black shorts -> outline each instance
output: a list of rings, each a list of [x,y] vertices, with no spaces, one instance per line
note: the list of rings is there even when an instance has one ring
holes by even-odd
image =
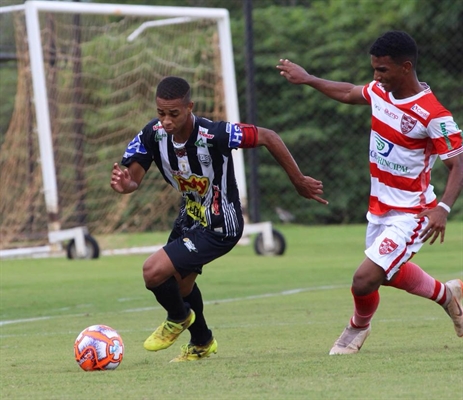
[[[202,266],[228,253],[237,244],[242,235],[235,237],[226,237],[224,234],[205,229],[201,227],[182,232],[175,230],[171,232],[167,244],[163,247],[178,273],[184,278],[191,273],[202,274]]]

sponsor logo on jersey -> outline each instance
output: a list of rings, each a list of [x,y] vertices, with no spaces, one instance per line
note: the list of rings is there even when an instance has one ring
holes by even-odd
[[[375,109],[379,112],[382,110],[380,106],[379,105],[375,103],[374,105]]]
[[[417,122],[417,120],[413,118],[406,114],[403,114],[401,121],[401,131],[403,134],[407,134],[412,131],[415,126]]]
[[[159,121],[154,125],[153,125],[152,129],[154,130],[152,131],[156,131],[163,128],[162,127],[162,126],[160,121]]]
[[[199,126],[198,132],[200,136],[202,136],[208,139],[210,139],[214,138],[214,135],[208,133],[208,129],[201,126]]]
[[[394,144],[384,139],[378,135],[375,135],[375,139],[376,147],[378,154],[379,154],[384,157],[388,157],[388,156],[391,152],[394,146]]]
[[[408,174],[409,170],[407,166],[390,161],[385,158],[380,156],[379,153],[375,152],[374,150],[370,150],[370,157],[374,159],[378,165],[384,166],[392,170],[401,172],[404,175]]]
[[[440,125],[441,131],[443,135],[446,142],[446,143],[448,150],[452,150],[453,148],[450,140],[448,136],[448,132],[446,128],[446,124],[445,122],[441,122]]]
[[[205,207],[203,206],[199,203],[191,200],[187,200],[186,205],[186,211],[189,216],[193,219],[199,222],[202,226],[207,226],[207,222],[205,214]]]
[[[389,117],[395,120],[399,118],[397,114],[394,113],[386,108],[384,111],[385,114]]]
[[[197,253],[198,252],[197,248],[196,248],[194,243],[188,238],[183,238],[183,241],[186,248],[191,252],[193,251]]]
[[[174,176],[177,176],[182,175],[182,172],[177,170],[169,169],[170,173]]]
[[[200,196],[204,196],[207,192],[209,188],[209,179],[206,177],[199,177],[195,175],[189,176],[191,177],[185,178],[181,176],[177,175],[172,177],[177,181],[178,185],[178,190],[185,193],[192,192],[197,192]]]
[[[212,147],[214,146],[201,138],[200,138],[195,142],[195,146],[198,147],[204,148],[208,147]]]
[[[156,131],[154,138],[155,142],[159,142],[163,140],[162,139],[167,137],[167,133],[158,131]]]
[[[386,92],[381,83],[379,82],[377,82],[376,85],[376,87],[382,91],[383,93],[387,93]]]
[[[219,198],[220,200],[220,190],[218,186],[217,185],[213,185],[213,200],[211,206],[211,210],[214,215],[220,215]]]
[[[379,247],[379,253],[380,255],[384,255],[392,253],[393,251],[397,249],[398,245],[392,239],[386,238],[384,238]]]
[[[411,108],[412,112],[413,111],[425,120],[429,117],[430,113],[426,110],[421,107],[417,104],[414,104]]]
[[[377,164],[388,168],[392,170],[400,172],[403,174],[408,174],[409,170],[407,166],[388,160],[387,158],[390,154],[394,146],[394,144],[384,139],[378,135],[375,135],[375,140],[376,150],[370,150],[370,157],[375,159]]]
[[[229,148],[238,148],[240,145],[242,141],[243,134],[240,127],[238,125],[234,124],[231,127],[231,131],[229,137]]]
[[[143,154],[147,154],[147,152],[142,142],[141,141],[140,137],[143,133],[141,130],[136,137],[129,143],[123,156],[123,158],[128,158],[132,156],[137,153]]]
[[[225,127],[226,132],[230,134],[231,132],[231,123],[227,122],[226,125],[226,129]]]
[[[199,162],[207,167],[212,163],[212,159],[210,155],[206,154],[198,154],[198,158]]]

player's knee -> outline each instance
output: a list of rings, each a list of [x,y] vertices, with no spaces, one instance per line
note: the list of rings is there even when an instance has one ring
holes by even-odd
[[[145,284],[146,288],[151,288],[159,286],[166,278],[161,274],[159,270],[156,266],[156,263],[151,259],[147,259],[143,265],[143,277]]]
[[[381,285],[382,279],[377,278],[376,276],[372,276],[367,274],[358,274],[356,273],[353,278],[352,285],[352,291],[354,295],[361,296],[367,295],[378,289]]]

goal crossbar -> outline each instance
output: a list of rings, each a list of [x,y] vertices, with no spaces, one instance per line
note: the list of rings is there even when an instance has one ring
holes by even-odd
[[[58,191],[55,176],[55,167],[53,157],[52,139],[44,65],[38,13],[44,11],[58,13],[68,13],[141,16],[166,17],[178,17],[185,16],[207,18],[217,20],[221,53],[222,76],[226,95],[226,112],[228,121],[239,122],[239,116],[231,36],[228,10],[204,8],[130,5],[100,4],[64,2],[32,1],[28,0],[25,4],[25,11],[32,70],[32,75],[39,139],[39,144],[42,157],[42,168],[44,184],[44,193],[47,210],[50,215],[55,215],[59,212],[58,199]],[[243,205],[247,209],[247,201],[243,155],[238,151],[235,158],[235,168]],[[57,220],[50,222],[49,231],[59,230],[59,224]]]
[[[77,254],[83,254],[83,236],[87,231],[85,226],[62,231],[60,217],[60,196],[58,192],[57,171],[55,165],[54,135],[50,110],[50,102],[46,69],[44,54],[44,46],[42,42],[42,33],[44,26],[43,13],[50,13],[74,15],[98,15],[110,17],[143,17],[146,21],[127,34],[126,39],[129,42],[135,41],[145,30],[167,25],[188,24],[195,20],[210,20],[216,27],[218,46],[219,83],[225,94],[223,98],[223,108],[226,120],[233,122],[240,122],[231,33],[228,10],[219,8],[183,7],[83,3],[47,1],[27,1],[22,5],[5,7],[0,7],[0,13],[23,12],[30,60],[31,86],[37,133],[40,167],[42,178],[44,206],[48,216],[48,242],[53,245],[65,240],[75,239]],[[243,153],[240,149],[233,154],[236,178],[243,208],[246,214],[247,206],[247,195]],[[251,225],[244,230],[250,232]],[[54,251],[62,249],[52,246]]]

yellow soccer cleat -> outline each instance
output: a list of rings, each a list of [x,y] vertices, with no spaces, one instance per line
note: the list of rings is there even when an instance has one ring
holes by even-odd
[[[190,310],[190,314],[183,322],[177,323],[167,320],[162,323],[144,342],[144,349],[151,351],[157,351],[165,349],[169,347],[178,339],[179,335],[194,323],[195,319],[195,314],[193,310]]]
[[[177,357],[171,360],[170,362],[194,361],[206,358],[213,354],[217,353],[218,345],[217,341],[213,337],[210,342],[203,346],[194,345],[190,343],[186,344],[182,346],[182,353]]]

